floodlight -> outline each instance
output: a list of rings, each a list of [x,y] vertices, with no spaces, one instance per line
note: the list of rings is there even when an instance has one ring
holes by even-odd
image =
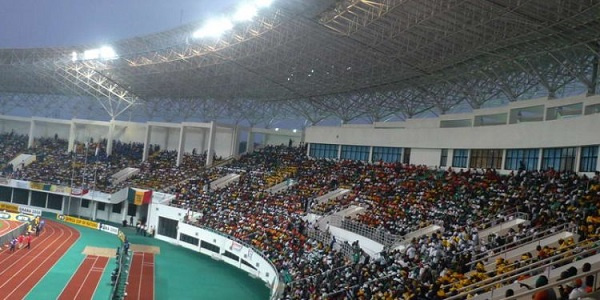
[[[297,129],[293,129],[293,133],[296,133],[297,131]]]
[[[74,50],[71,55],[72,61],[77,61],[78,57],[76,52]]]
[[[242,22],[249,21],[257,15],[258,10],[256,6],[251,4],[246,3],[240,6],[239,6],[237,10],[233,16],[233,20],[236,22]]]
[[[229,19],[225,18],[216,19],[210,20],[200,29],[193,33],[193,38],[215,37],[219,37],[220,35],[233,28],[233,23]]]
[[[104,46],[99,49],[100,57],[101,58],[105,59],[109,59],[116,58],[116,53],[112,47]]]
[[[264,8],[268,7],[272,4],[273,0],[255,0],[255,3],[258,8]]]
[[[279,128],[275,128],[275,131],[279,131]]]
[[[85,50],[83,54],[83,59],[88,60],[95,59],[99,58],[100,53],[99,49],[91,49],[89,50]]]

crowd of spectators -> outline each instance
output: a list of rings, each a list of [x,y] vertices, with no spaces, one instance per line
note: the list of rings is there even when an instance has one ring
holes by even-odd
[[[183,182],[173,187],[171,192],[178,195],[173,204],[198,212],[200,217],[193,221],[200,226],[206,226],[247,242],[263,251],[282,273],[284,279],[288,284],[283,297],[294,299],[317,299],[324,295],[343,298],[376,299],[416,298],[431,299],[454,293],[468,281],[450,281],[444,278],[458,278],[475,269],[476,265],[468,265],[474,256],[484,254],[491,248],[561,224],[570,223],[579,228],[582,239],[596,234],[596,222],[590,222],[598,213],[598,178],[580,177],[573,173],[552,171],[538,172],[516,171],[507,175],[500,175],[492,170],[432,170],[422,166],[405,165],[398,163],[367,163],[352,161],[313,160],[305,157],[303,148],[268,147],[245,157],[224,169],[210,170],[210,178],[216,178],[228,172],[238,170],[242,178],[239,182],[216,190],[205,189],[206,179]],[[308,210],[325,214],[342,209],[351,204],[359,204],[368,208],[354,220],[401,236],[423,226],[430,220],[440,220],[444,230],[430,236],[412,240],[405,251],[393,250],[385,251],[378,257],[369,259],[369,255],[361,253],[356,260],[346,257],[342,259],[338,247],[308,238],[306,230],[311,225],[302,220]],[[482,243],[476,235],[483,225],[509,209],[525,212],[531,223]],[[289,174],[298,184],[280,193],[272,194],[265,192],[265,178],[280,170],[292,168],[294,172]],[[339,187],[349,188],[351,192],[343,197],[316,204],[314,199]],[[508,270],[501,263],[488,276]],[[468,282],[475,282],[487,277],[476,273]]]
[[[205,154],[185,154],[181,166],[176,166],[177,153],[152,146],[148,161],[141,162],[143,144],[115,142],[112,156],[106,156],[106,140],[77,145],[72,153],[67,152],[67,142],[56,137],[36,139],[33,151],[38,157],[36,162],[14,173],[14,178],[61,185],[80,185],[110,191],[128,186],[158,190],[163,189],[176,195],[173,205],[196,212],[198,217],[189,221],[218,231],[248,243],[262,251],[281,273],[286,285],[282,299],[320,299],[326,295],[331,298],[366,299],[431,299],[442,298],[457,292],[464,286],[507,271],[514,262],[496,262],[492,270],[470,262],[494,248],[562,224],[571,224],[576,227],[581,240],[598,238],[600,187],[597,176],[590,178],[569,172],[545,171],[515,171],[507,175],[500,175],[493,170],[442,170],[398,163],[367,163],[356,161],[316,160],[307,158],[305,147],[268,146],[221,167],[205,169]],[[403,250],[389,248],[375,256],[367,254],[356,243],[351,246],[344,241],[310,239],[308,232],[315,229],[305,220],[308,212],[324,215],[341,210],[353,204],[365,207],[365,211],[351,219],[366,226],[400,236],[418,229],[436,219],[443,229],[431,235],[417,238],[408,242]],[[478,232],[509,209],[524,213],[531,222],[503,235],[493,237],[488,241],[479,240]],[[110,175],[126,167],[138,167],[141,173],[118,185],[112,185]],[[20,153],[25,136],[8,136],[1,146],[15,153]],[[210,182],[231,173],[240,174],[238,181],[223,187],[211,188]],[[317,203],[315,199],[341,187],[351,191],[344,196]],[[269,193],[268,189],[275,184],[292,179],[296,184],[278,193]],[[567,249],[577,242],[570,240],[559,246]],[[560,250],[548,248],[539,250],[549,255]],[[529,261],[535,257],[529,256],[520,261]],[[341,251],[350,247],[354,251]]]
[[[13,132],[7,133],[0,133],[0,141],[2,141],[0,144],[0,175],[7,175],[13,172],[16,166],[14,166],[10,163],[18,154],[22,153],[26,150],[28,141],[26,135],[17,134]]]
[[[133,187],[159,190],[180,181],[200,173],[206,162],[205,155],[184,154],[182,165],[176,167],[177,152],[162,150],[156,145],[149,146],[149,159],[142,163],[143,143],[125,143],[114,140],[112,153],[109,157],[106,151],[107,143],[106,139],[96,142],[92,140],[85,143],[76,143],[72,152],[67,152],[69,142],[56,136],[52,138],[37,138],[32,149],[22,147],[20,152],[25,152],[36,155],[36,160],[29,165],[17,170],[12,174],[12,178],[17,179],[56,185],[78,187],[111,193],[125,187]],[[112,175],[126,168],[137,168],[141,171],[125,181],[113,183]],[[17,143],[12,141],[26,140],[26,137],[14,137],[1,144],[8,149],[13,149]],[[6,156],[13,156],[12,151],[6,151]]]
[[[130,179],[119,184],[116,189],[129,186],[139,188],[157,190],[161,190],[192,177],[198,176],[204,168],[206,163],[206,154],[184,154],[182,162],[178,167],[176,162],[178,154],[176,151],[170,151],[164,150],[155,153],[149,157],[149,159],[136,165],[141,170],[138,174]]]

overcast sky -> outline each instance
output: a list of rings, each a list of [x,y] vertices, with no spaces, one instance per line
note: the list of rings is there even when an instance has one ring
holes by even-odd
[[[244,0],[0,0],[0,48],[21,48],[65,46],[82,44],[105,43],[126,38],[158,32],[179,26],[186,23],[201,20],[207,16],[216,15],[233,9],[235,5]]]

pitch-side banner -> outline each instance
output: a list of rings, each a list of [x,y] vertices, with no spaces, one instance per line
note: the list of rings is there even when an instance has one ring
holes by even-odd
[[[42,211],[39,209],[31,207],[19,205],[18,210],[21,213],[28,214],[36,216],[40,216],[42,215]]]
[[[106,232],[113,234],[118,235],[119,231],[120,230],[116,227],[109,225],[100,223],[100,230]]]
[[[58,215],[58,219],[70,223],[90,228],[95,229],[99,229],[99,223],[97,222],[92,221],[64,215]]]

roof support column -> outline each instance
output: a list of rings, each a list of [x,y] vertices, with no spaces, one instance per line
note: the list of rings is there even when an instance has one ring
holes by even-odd
[[[113,143],[113,138],[115,126],[114,119],[110,121],[109,125],[109,129],[107,138],[107,142],[106,155],[108,156],[112,155]]]
[[[74,121],[72,119],[70,126],[70,131],[68,141],[68,147],[67,151],[69,152],[73,152],[74,150],[75,143],[76,129],[76,125]]]
[[[148,124],[147,123],[146,130],[146,134],[145,134],[143,150],[142,162],[147,161],[148,159],[150,144],[151,134],[152,126]]]
[[[176,166],[180,166],[182,164],[184,155],[185,145],[185,126],[181,124],[179,138],[179,142],[177,151],[178,151]]]
[[[34,119],[32,119],[30,123],[30,127],[28,139],[28,148],[32,148],[34,145],[34,139],[35,125],[36,123]]]
[[[207,151],[206,166],[210,166],[213,164],[213,160],[215,152],[214,149],[215,146],[216,128],[217,130],[216,123],[213,121],[210,122],[209,132],[208,147]]]
[[[247,139],[246,152],[246,153],[250,153],[254,152],[254,134],[252,130],[252,128],[249,128]]]
[[[230,152],[232,157],[236,157],[236,159],[239,155],[239,140],[240,134],[239,126],[235,125],[232,129],[231,148]]]

